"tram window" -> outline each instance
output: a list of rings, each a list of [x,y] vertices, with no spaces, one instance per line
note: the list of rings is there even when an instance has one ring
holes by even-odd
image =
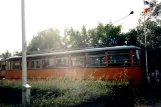
[[[7,70],[10,70],[10,61],[8,61],[6,62],[7,68]]]
[[[71,66],[74,67],[84,67],[85,65],[85,56],[71,56]]]
[[[68,67],[69,65],[68,61],[69,63],[68,57],[57,57],[56,60],[56,67]]]
[[[7,70],[5,67],[5,61],[1,61],[0,64],[0,70],[5,70],[6,69]],[[6,64],[7,66],[7,62],[6,60]],[[10,70],[9,68],[8,66],[8,70]],[[9,64],[10,64],[10,63],[9,62]]]
[[[49,61],[49,66],[54,66],[54,58],[50,58]]]
[[[124,51],[122,50],[120,51],[109,51],[108,54],[108,66],[129,66],[130,64],[130,57],[129,50]]]
[[[5,70],[5,65],[1,65],[1,70]],[[10,69],[9,68],[9,70],[10,70]]]
[[[104,54],[100,53],[90,54],[88,56],[88,67],[105,67],[106,66],[106,62],[105,51]]]
[[[138,60],[137,55],[135,49],[133,52],[133,62],[132,60],[133,64],[134,65],[138,65]],[[139,57],[139,56],[138,55],[138,57]]]
[[[27,61],[27,69],[29,69],[29,61]]]
[[[10,61],[10,70],[13,70],[13,61]]]
[[[5,69],[8,70],[9,70],[8,67],[7,61],[8,62],[7,60],[6,63]]]
[[[33,63],[36,61],[32,61],[31,68],[35,68],[35,64]]]
[[[6,61],[6,68],[4,69],[9,70],[10,70],[9,67],[9,61]]]
[[[40,60],[32,60],[31,67],[31,68],[38,69],[36,68],[41,68],[40,64]]]
[[[44,62],[44,68],[54,67],[55,63],[54,65],[54,57],[45,57]]]
[[[12,66],[14,70],[16,70],[20,69],[20,61],[13,61],[12,65],[13,63],[13,66]]]
[[[49,64],[49,57],[45,57],[44,60],[44,68],[48,68]]]

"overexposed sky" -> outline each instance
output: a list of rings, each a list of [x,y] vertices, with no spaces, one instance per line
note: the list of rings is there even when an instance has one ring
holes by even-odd
[[[110,21],[114,22],[124,17],[130,13],[130,11],[134,11],[134,14],[130,16],[123,20],[122,20],[114,25],[121,24],[123,28],[122,31],[127,31],[137,25],[137,21],[141,12],[142,12],[143,8],[143,0],[25,0],[26,11],[25,16],[26,14],[26,37],[28,44],[32,38],[32,36],[37,34],[38,31],[43,30],[49,28],[57,28],[61,30],[63,33],[63,30],[67,27],[72,27],[77,29],[81,28],[82,25],[86,25],[87,28],[95,27],[98,23],[99,22],[103,23],[107,23]],[[18,50],[18,51],[21,50],[22,45],[21,24],[21,0],[0,0],[0,39],[1,37],[0,46],[0,53],[5,52],[7,49],[11,52]]]

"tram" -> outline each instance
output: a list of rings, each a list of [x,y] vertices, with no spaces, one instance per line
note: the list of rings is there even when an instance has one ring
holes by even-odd
[[[142,65],[140,55],[141,57],[141,48],[140,48],[136,46],[116,46],[114,47],[92,48],[77,49],[69,50],[59,50],[46,53],[36,54],[27,55],[27,77],[28,79],[33,78],[50,78],[70,76],[74,78],[75,77],[82,76],[83,78],[87,78],[90,76],[92,76],[97,79],[108,80],[117,80],[125,78],[125,74],[130,81],[131,79],[133,84],[140,84],[143,77],[143,67]],[[14,57],[10,57],[5,60],[5,78],[8,79],[18,79],[22,78],[22,56],[12,56]]]

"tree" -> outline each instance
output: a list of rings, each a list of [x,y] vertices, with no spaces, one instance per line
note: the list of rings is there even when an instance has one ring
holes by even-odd
[[[118,45],[118,40],[121,35],[120,36],[121,30],[121,26],[115,26],[110,23],[105,25],[104,25],[101,23],[99,23],[97,27],[91,30],[90,31],[91,35],[91,39],[92,45],[94,45],[99,47],[103,47],[114,46]]]
[[[85,26],[83,26],[79,32],[79,30],[75,30],[72,28],[68,29],[70,28],[66,28],[64,32],[64,36],[62,40],[63,43],[66,48],[69,47],[86,47],[90,42],[90,37],[87,30]]]
[[[7,49],[7,51],[1,54],[0,57],[3,59],[5,59],[11,56],[11,54]]]
[[[111,24],[110,23],[105,25],[101,23],[100,22],[97,26],[97,27],[90,29],[87,30],[85,26],[82,27],[81,31],[77,30],[75,30],[72,28],[68,29],[68,28],[66,29],[64,35],[65,35],[63,39],[62,39],[64,44],[66,45],[64,46],[77,47],[83,47],[90,46],[101,47],[110,46],[114,46],[118,45],[118,39],[120,39],[121,27],[122,26],[115,26]]]
[[[41,50],[39,51],[46,49],[50,49],[55,48],[53,49],[61,48],[62,46],[60,34],[61,33],[57,30],[59,29],[55,29],[49,28],[49,29],[38,32],[39,33],[35,36],[33,36],[33,37],[27,48],[28,51],[37,51]]]
[[[126,45],[124,44],[128,45],[132,45],[137,46],[139,45],[137,39],[137,38],[139,34],[137,30],[135,29],[130,29],[132,30],[128,30],[130,31],[126,33],[122,33],[118,38],[118,45]],[[123,42],[124,42],[124,43],[123,44]],[[126,43],[125,44],[125,42],[126,42]]]
[[[13,54],[13,56],[22,56],[22,51],[15,51]]]
[[[160,55],[161,53],[161,17],[160,19],[161,13],[161,2],[158,3],[157,1],[153,0],[150,7],[151,7],[149,12],[146,14],[145,25],[144,27],[144,24],[143,13],[141,13],[141,16],[138,22],[139,22],[137,28],[136,26],[137,34],[137,41],[140,46],[143,47],[145,46],[145,41],[144,28],[145,26],[145,29],[147,37],[147,46],[148,58],[148,62],[149,68],[150,70],[159,69],[161,70],[160,64],[161,65],[160,61],[161,59]]]
[[[149,13],[147,15],[146,13],[145,26],[147,37],[147,42],[148,50],[157,50],[161,48],[161,21],[160,17],[161,13],[161,1],[160,3],[156,3],[158,2],[154,0],[153,1],[151,4],[151,8]],[[144,22],[143,15],[144,15],[142,12],[140,19],[139,18],[139,23],[137,27],[138,37],[138,43],[141,45],[139,46],[144,46],[145,41],[144,28]]]

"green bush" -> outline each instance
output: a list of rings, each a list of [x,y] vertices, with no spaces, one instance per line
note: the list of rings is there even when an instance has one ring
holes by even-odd
[[[44,79],[33,79],[28,81],[28,84],[31,85],[31,105],[34,106],[45,106],[64,107],[75,106],[90,103],[97,102],[98,100],[99,99],[106,98],[110,101],[107,103],[111,102],[116,105],[118,101],[119,102],[124,99],[130,99],[131,101],[132,94],[131,89],[127,86],[128,80],[127,73],[128,71],[126,69],[120,73],[115,75],[119,75],[119,78],[111,82],[107,81],[101,81],[101,78],[96,80],[91,74],[88,79],[84,80],[81,76],[76,78],[71,78],[70,75],[63,78],[58,78],[50,79],[52,78]],[[2,90],[12,90],[11,95],[13,91],[14,94],[14,90],[19,91],[18,96],[19,100],[22,95],[21,94],[22,84],[21,80],[0,80],[0,89],[5,88]],[[7,104],[1,101],[1,96],[0,98],[1,103],[0,104],[0,105],[5,106],[12,106],[14,101],[7,101],[12,103],[7,103]],[[21,106],[21,103],[19,103],[19,106]],[[123,94],[126,93],[126,96]],[[8,92],[6,92],[7,94],[8,96]],[[4,92],[3,95],[5,95]],[[120,105],[119,103],[117,104]]]
[[[91,79],[85,80],[81,78],[74,78],[76,79],[66,77],[64,78],[48,79],[30,80],[28,82],[29,85],[31,85],[31,105],[34,106],[53,106],[57,107],[64,106],[69,106],[80,105],[83,103],[90,102],[94,102],[95,100],[100,98],[104,96],[109,96],[107,95],[111,93],[111,90],[108,88],[109,84],[108,82],[99,80],[95,80]],[[22,90],[21,89],[21,80],[0,80],[0,87],[6,87],[16,89],[14,88]]]

